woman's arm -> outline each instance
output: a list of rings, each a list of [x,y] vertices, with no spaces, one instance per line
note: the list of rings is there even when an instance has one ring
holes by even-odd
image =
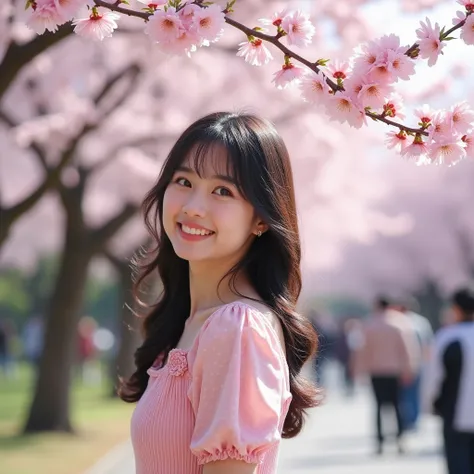
[[[247,463],[243,461],[239,461],[228,459],[229,460],[211,462],[204,465],[203,474],[255,474],[257,466],[256,464]]]

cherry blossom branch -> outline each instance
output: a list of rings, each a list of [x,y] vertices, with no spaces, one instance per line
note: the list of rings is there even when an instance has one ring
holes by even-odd
[[[151,15],[150,13],[136,11],[136,10],[124,8],[118,5],[121,2],[112,4],[106,2],[102,0],[94,0],[95,5],[99,7],[103,7],[108,9],[131,17],[135,17],[140,18],[147,21]]]
[[[322,72],[318,66],[317,63],[313,63],[289,49],[279,41],[280,35],[268,35],[260,31],[248,27],[232,19],[226,15],[225,18],[226,23],[241,31],[247,35],[255,37],[272,44],[282,51],[285,55],[294,59],[303,64],[316,73]],[[130,16],[140,18],[147,22],[151,14],[121,7],[115,4],[111,4],[101,0],[94,0],[94,3],[98,6],[106,8],[110,10]],[[342,90],[342,88],[329,78],[325,76],[328,84],[334,91]]]
[[[225,19],[228,24],[243,32],[248,36],[253,36],[272,44],[283,52],[287,56],[292,58],[303,64],[316,73],[322,73],[317,63],[313,63],[289,49],[279,41],[280,36],[278,34],[274,36],[268,35],[254,29],[249,28],[242,24],[226,16]],[[323,73],[326,79],[326,81],[333,91],[344,90]]]
[[[343,91],[344,87],[331,80],[320,68],[318,62],[312,62],[296,53],[284,45],[279,39],[283,36],[278,33],[275,35],[268,35],[257,29],[250,28],[226,15],[225,20],[227,24],[241,31],[248,37],[254,37],[273,45],[281,51],[288,58],[292,58],[305,66],[317,74],[322,74],[326,82],[333,92]],[[365,114],[375,121],[379,121],[391,126],[395,127],[408,134],[428,136],[429,135],[424,128],[413,128],[389,119],[385,115],[366,110]],[[147,21],[153,14],[146,12],[140,12],[132,9],[128,9],[120,6],[120,1],[111,4],[101,0],[94,0],[95,5],[132,17],[136,17]],[[467,18],[471,12],[468,12],[465,19],[442,34],[443,40],[447,38],[450,34],[459,29],[465,24]],[[419,43],[415,43],[404,53],[409,57],[414,58],[418,56],[419,52]],[[202,2],[196,0],[194,3],[200,6]]]
[[[430,135],[426,131],[420,128],[411,128],[404,125],[396,122],[389,119],[385,116],[381,114],[377,114],[370,111],[365,111],[366,115],[374,120],[383,122],[389,125],[399,128],[400,131],[404,131],[413,134],[418,134],[426,136]]]
[[[385,35],[379,39],[366,43],[355,56],[351,66],[323,59],[313,62],[291,50],[292,46],[307,46],[311,42],[316,30],[308,14],[300,10],[278,12],[270,19],[263,19],[262,23],[276,27],[275,35],[268,34],[260,27],[251,28],[229,17],[236,0],[229,0],[224,10],[216,3],[203,0],[185,2],[175,0],[149,5],[141,11],[124,7],[125,0],[93,0],[90,18],[75,20],[75,33],[101,40],[111,35],[117,27],[118,14],[139,18],[146,23],[145,33],[164,50],[189,55],[199,47],[217,41],[222,34],[224,22],[245,34],[248,39],[240,44],[237,54],[253,65],[260,66],[274,59],[265,44],[271,44],[284,54],[284,61],[280,70],[276,71],[272,82],[280,89],[298,83],[304,100],[324,106],[331,119],[359,128],[367,124],[367,117],[398,129],[398,133],[388,132],[386,142],[388,148],[396,148],[404,155],[420,158],[417,162],[454,162],[474,153],[474,111],[465,103],[458,103],[448,111],[415,110],[415,114],[419,117],[419,128],[409,127],[395,120],[404,118],[402,100],[393,92],[393,85],[399,80],[408,80],[415,72],[415,58],[428,59],[428,65],[433,66],[454,31],[463,28],[460,37],[468,44],[474,44],[473,19],[474,7],[469,0],[457,0],[466,7],[464,13],[458,13],[453,26],[447,30],[427,20],[415,31],[419,40],[409,47],[400,45],[400,38],[395,35]],[[40,14],[33,19],[40,34],[47,27]],[[112,12],[98,11],[97,6]],[[27,0],[27,4],[33,3],[35,9],[35,0]],[[408,135],[415,138],[407,142]]]
[[[472,11],[466,13],[466,18],[445,32],[443,33],[442,38],[439,39],[442,41],[446,40],[449,36],[451,34],[457,30],[463,27],[466,22],[467,18],[472,14]],[[419,48],[419,43],[415,42],[406,52],[405,54],[409,57],[413,58],[418,56]]]

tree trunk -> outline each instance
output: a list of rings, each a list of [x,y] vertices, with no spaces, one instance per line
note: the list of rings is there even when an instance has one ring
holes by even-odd
[[[92,257],[91,253],[84,246],[84,234],[69,227],[67,233],[60,266],[50,304],[46,326],[44,345],[33,400],[24,430],[27,433],[45,431],[72,431],[70,420],[70,385],[71,372],[77,348],[77,325],[80,317],[89,264]]]
[[[134,305],[134,301],[132,293],[132,279],[130,266],[128,260],[124,260],[120,261],[114,260],[114,265],[119,273],[121,290],[120,295],[122,306],[122,310],[117,333],[118,337],[119,348],[112,369],[112,380],[114,384],[112,395],[115,396],[120,382],[120,378],[127,378],[134,372],[135,368],[133,354],[141,342],[141,337],[139,331],[139,321],[137,317],[133,312]]]

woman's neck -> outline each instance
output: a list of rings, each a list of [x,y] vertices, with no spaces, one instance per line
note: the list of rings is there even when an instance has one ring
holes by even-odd
[[[234,280],[232,287],[234,291],[228,286],[232,277],[226,274],[230,267],[226,266],[214,265],[210,268],[199,265],[190,265],[190,294],[191,300],[190,317],[199,312],[208,310],[216,307],[239,299],[238,293],[250,298],[257,298],[258,296],[250,284],[247,277],[240,272]]]

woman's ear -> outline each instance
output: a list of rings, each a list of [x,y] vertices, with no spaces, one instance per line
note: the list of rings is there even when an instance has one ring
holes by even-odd
[[[257,223],[257,224],[254,231],[255,235],[259,236],[259,237],[268,230],[269,226],[262,221],[260,219]]]

